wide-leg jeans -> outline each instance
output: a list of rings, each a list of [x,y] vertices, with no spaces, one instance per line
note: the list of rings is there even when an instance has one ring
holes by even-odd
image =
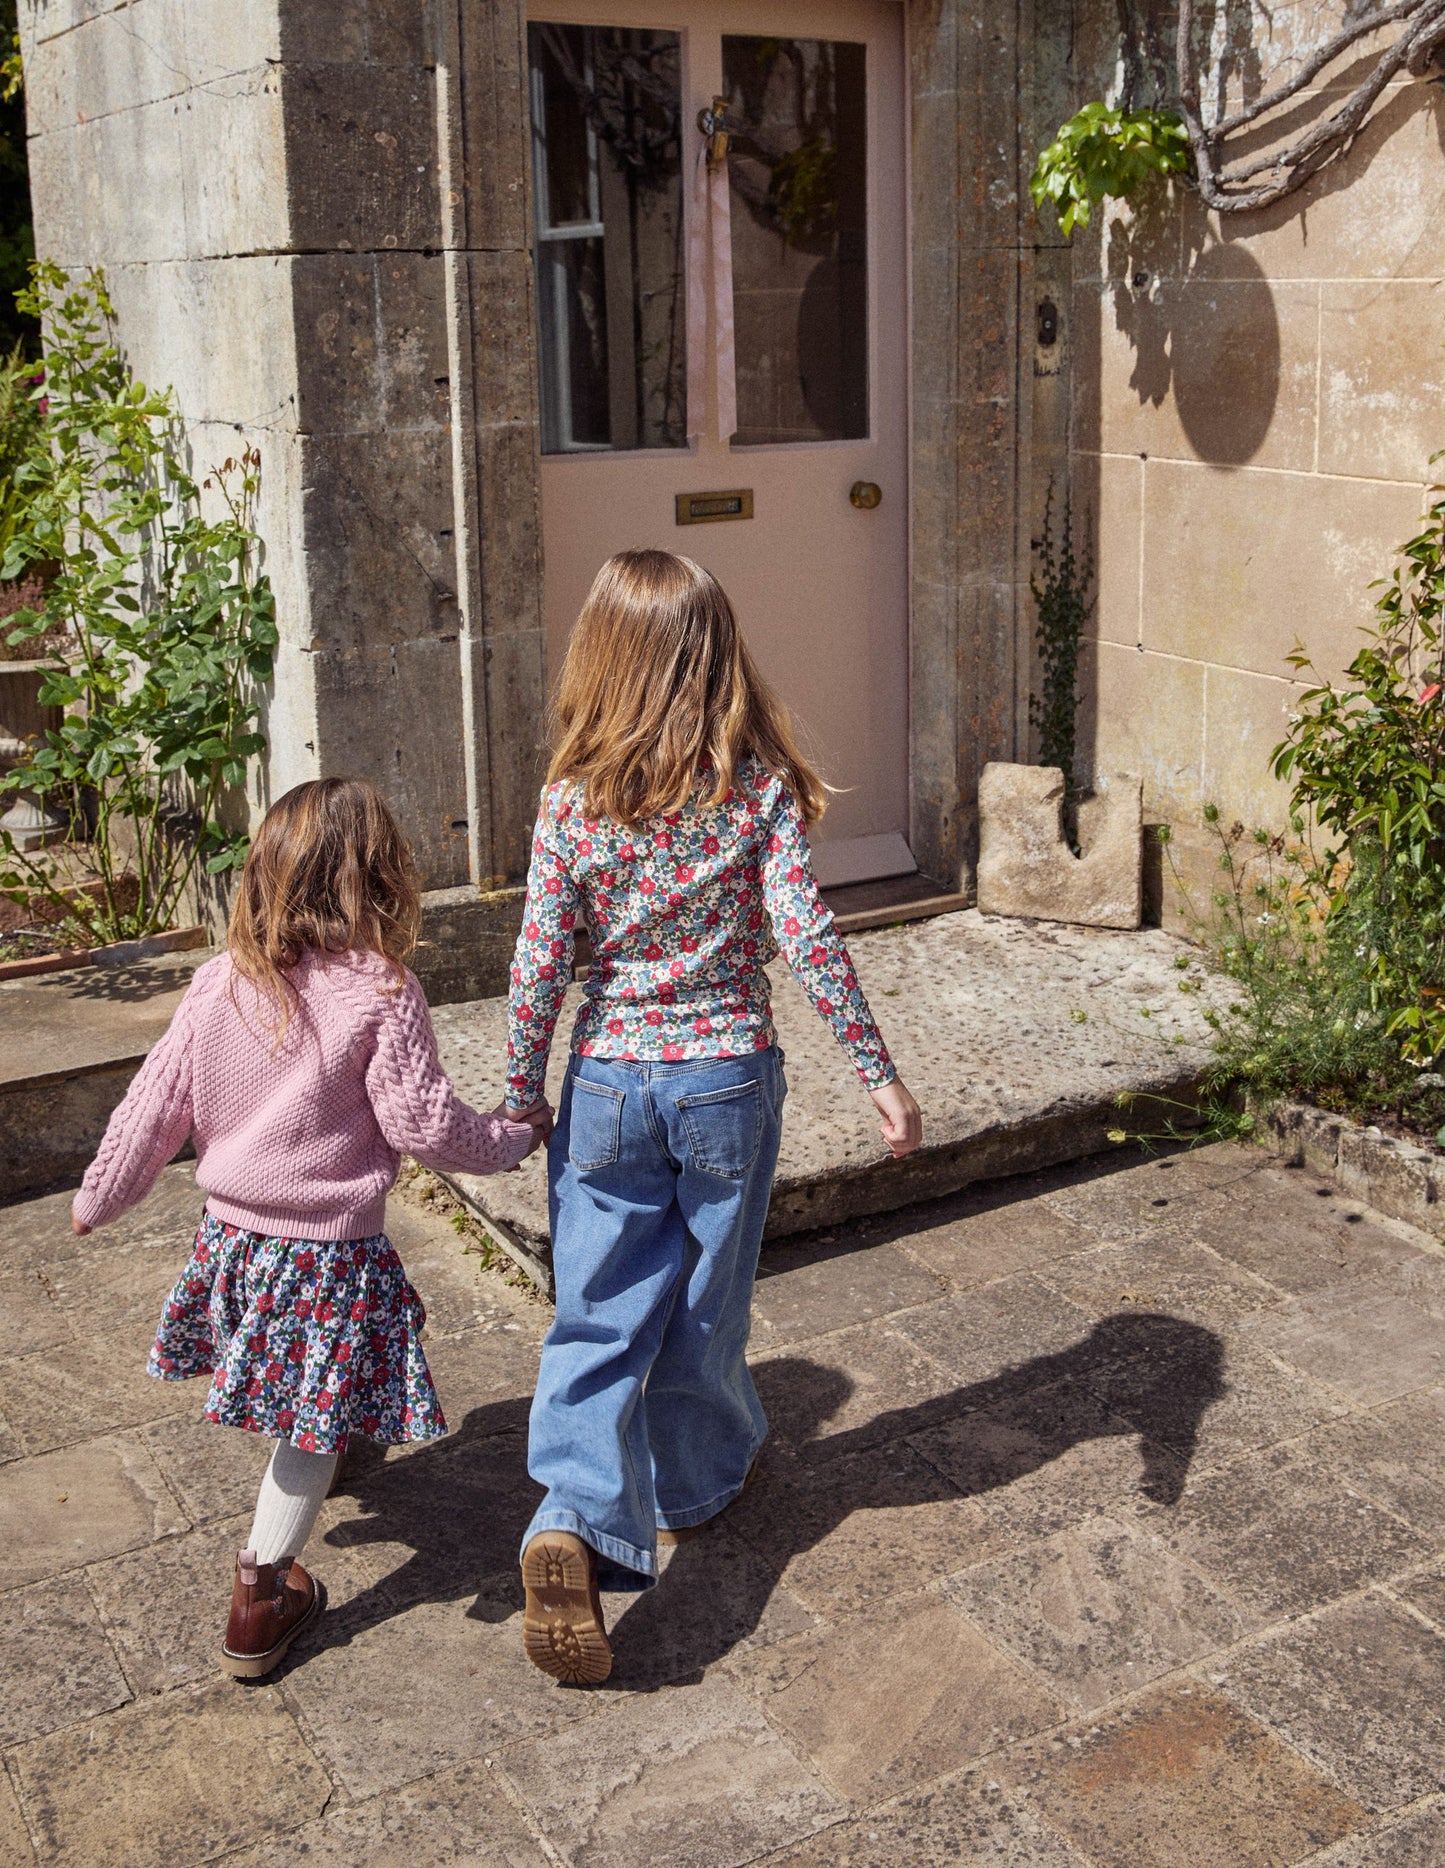
[[[573,1531],[597,1551],[603,1588],[644,1589],[656,1579],[656,1531],[697,1526],[723,1509],[739,1492],[766,1433],[766,1419],[745,1362],[752,1289],[776,1163],[786,1085],[781,1052],[774,1047],[746,1055],[668,1063],[572,1058],[549,1147],[549,1194],[557,1314],[545,1340],[530,1424],[528,1471],[547,1491],[523,1541],[549,1528]]]

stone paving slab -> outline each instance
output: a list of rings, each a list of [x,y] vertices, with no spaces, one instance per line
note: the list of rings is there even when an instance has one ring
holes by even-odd
[[[1114,1156],[1049,1169],[781,1242],[766,1255],[755,1306],[754,1371],[774,1428],[756,1483],[716,1527],[669,1552],[656,1590],[604,1600],[618,1660],[604,1689],[558,1689],[523,1660],[515,1551],[537,1491],[525,1473],[526,1416],[548,1307],[468,1249],[424,1179],[399,1191],[387,1222],[430,1313],[427,1346],[452,1434],[416,1449],[360,1449],[324,1510],[308,1556],[330,1592],[328,1613],[262,1687],[218,1680],[213,1651],[266,1444],[198,1421],[201,1390],[139,1378],[153,1315],[187,1251],[201,1200],[183,1164],[120,1226],[75,1242],[61,1194],[0,1206],[0,1289],[15,1309],[0,1351],[0,1533],[10,1558],[0,1585],[0,1861],[42,1864],[239,1862],[533,1868],[1227,1868],[1438,1868],[1445,1844],[1445,1388],[1430,1352],[1445,1316],[1445,1252],[1253,1149],[1217,1146],[1161,1158]],[[62,1352],[97,1369],[93,1395],[26,1378]]]
[[[767,1236],[775,1237],[896,1208],[985,1179],[1078,1158],[1108,1146],[1107,1131],[1120,1125],[1158,1128],[1170,1114],[1177,1120],[1211,1054],[1202,1009],[1219,987],[1204,977],[1184,943],[1158,930],[1124,933],[985,917],[972,910],[926,922],[852,936],[849,949],[898,1067],[926,1112],[925,1146],[916,1156],[894,1163],[881,1145],[875,1112],[836,1043],[781,961],[770,968],[778,1040],[786,1055],[789,1098]],[[502,1096],[507,1004],[499,998],[443,1007],[434,1014],[444,1063],[469,1101],[491,1108]],[[545,1262],[547,1233],[545,1161],[537,1155],[515,1175],[452,1178],[464,1200],[522,1250]],[[571,1022],[581,989],[572,987],[562,1014],[547,1085],[553,1101],[559,1095]],[[1144,1098],[1132,1117],[1120,1117],[1119,1097]]]

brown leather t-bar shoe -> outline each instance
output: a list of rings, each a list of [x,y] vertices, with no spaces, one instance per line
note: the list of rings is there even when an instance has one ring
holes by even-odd
[[[258,1564],[253,1551],[242,1551],[237,1560],[231,1608],[222,1649],[222,1668],[236,1679],[260,1678],[279,1664],[293,1640],[318,1613],[324,1598],[320,1587],[296,1559],[284,1559],[278,1564]]]
[[[553,1678],[568,1684],[599,1684],[610,1675],[613,1654],[607,1638],[596,1577],[596,1554],[580,1537],[566,1531],[544,1531],[531,1538],[522,1559],[522,1577],[526,1594],[524,1621],[524,1650],[533,1664]]]

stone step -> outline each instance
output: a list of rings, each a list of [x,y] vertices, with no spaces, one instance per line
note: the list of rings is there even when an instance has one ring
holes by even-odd
[[[971,910],[849,937],[850,951],[899,1069],[925,1110],[925,1144],[914,1156],[895,1163],[880,1143],[876,1113],[839,1048],[781,962],[773,967],[774,1011],[790,1089],[767,1237],[778,1237],[933,1198],[978,1181],[1060,1163],[1109,1148],[1110,1129],[1157,1133],[1170,1118],[1186,1124],[1200,1074],[1212,1058],[1204,1008],[1221,994],[1186,944],[1160,931],[1116,932],[988,917]],[[545,1286],[551,1285],[544,1155],[538,1154],[512,1175],[447,1177],[460,1198],[508,1252]],[[492,1108],[502,1095],[506,1003],[488,999],[443,1007],[434,1013],[443,1060],[468,1102]],[[554,1101],[560,1092],[574,987],[560,1025],[547,1088]]]
[[[110,1115],[152,1044],[162,1035],[196,967],[210,955],[205,949],[100,964],[0,982],[0,1198],[41,1189],[82,1171],[96,1149]]]

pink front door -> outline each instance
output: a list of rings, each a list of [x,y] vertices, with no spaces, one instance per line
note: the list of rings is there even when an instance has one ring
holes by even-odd
[[[708,566],[727,588],[758,661],[792,710],[805,743],[838,793],[818,834],[820,875],[832,883],[906,872],[908,715],[907,267],[902,8],[891,0],[690,0],[677,5],[538,0],[529,29],[540,369],[543,407],[542,509],[549,666],[554,677],[591,576],[612,551],[644,544],[679,551]],[[698,201],[699,109],[726,98],[736,430],[719,433],[714,292],[688,312],[689,236]],[[688,345],[702,348],[708,397],[688,418]],[[702,245],[721,239],[708,220]]]

